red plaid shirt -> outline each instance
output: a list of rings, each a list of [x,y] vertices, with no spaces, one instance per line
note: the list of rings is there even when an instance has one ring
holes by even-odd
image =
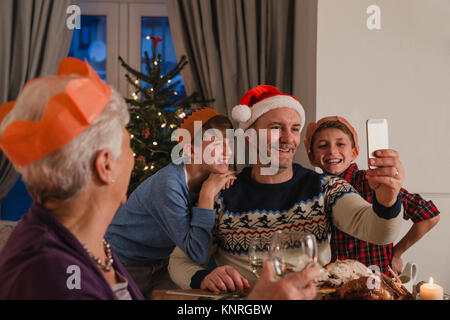
[[[353,237],[341,231],[333,226],[330,244],[332,253],[332,261],[339,259],[354,259],[359,261],[368,266],[373,265],[379,266],[382,272],[389,275],[388,267],[391,263],[392,259],[393,244],[383,245],[376,245]],[[410,219],[415,223],[432,218],[439,215],[439,211],[431,201],[426,201],[418,194],[410,194],[403,187],[400,191],[404,207],[404,220]],[[370,189],[365,170],[359,170],[356,164],[351,164],[349,168],[340,175],[344,179],[351,184],[364,199],[371,203],[375,193]]]

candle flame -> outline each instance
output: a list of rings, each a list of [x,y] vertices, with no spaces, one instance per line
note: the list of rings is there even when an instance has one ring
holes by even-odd
[[[433,279],[434,278],[430,277],[429,282],[430,285],[433,285],[434,283]]]

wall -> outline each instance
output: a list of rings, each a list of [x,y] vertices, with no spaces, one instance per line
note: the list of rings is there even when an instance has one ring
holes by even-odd
[[[432,276],[450,292],[450,252],[448,248],[450,223],[448,216],[450,209],[450,132],[447,128],[450,117],[450,0],[370,0],[319,0],[318,6],[317,45],[317,78],[316,119],[326,116],[339,114],[347,118],[358,132],[361,150],[357,162],[360,168],[367,168],[365,121],[370,118],[388,118],[391,148],[398,150],[406,170],[405,186],[409,191],[420,193],[426,200],[433,200],[441,212],[441,221],[431,232],[405,254],[404,261],[416,261],[419,265],[419,280]],[[371,5],[377,5],[381,10],[381,30],[368,30],[366,23],[370,15],[365,10]],[[403,234],[409,229],[411,223],[405,222]]]
[[[293,71],[294,69],[293,80],[293,89],[292,94],[299,99],[305,111],[306,119],[306,124],[316,119],[316,88],[317,64],[316,60],[317,40],[317,18],[318,0],[309,0],[307,1],[295,1],[295,16],[300,18],[295,20],[294,32],[294,51],[298,54],[294,57]],[[302,142],[295,155],[294,161],[306,167],[313,168],[310,164]],[[301,139],[303,141],[306,129],[303,129]]]

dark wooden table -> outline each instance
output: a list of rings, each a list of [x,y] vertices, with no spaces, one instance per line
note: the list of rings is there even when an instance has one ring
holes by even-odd
[[[215,294],[209,291],[197,289],[179,289],[177,290],[153,290],[152,295],[152,300],[197,300],[200,298],[199,297],[183,295],[171,294],[167,293],[167,291],[179,291],[192,293],[203,294],[213,295]]]

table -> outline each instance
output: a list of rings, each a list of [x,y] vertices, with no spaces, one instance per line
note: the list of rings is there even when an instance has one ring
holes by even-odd
[[[152,293],[152,300],[198,300],[199,298],[200,297],[182,295],[172,294],[168,294],[167,292],[168,290],[153,290]],[[215,293],[206,290],[196,289],[180,289],[178,290],[169,290],[171,291],[179,291],[192,293],[201,294],[206,294],[210,295]]]

